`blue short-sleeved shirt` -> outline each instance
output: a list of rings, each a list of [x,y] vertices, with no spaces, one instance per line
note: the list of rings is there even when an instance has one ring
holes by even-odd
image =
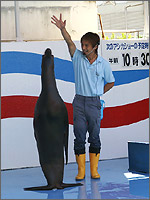
[[[104,59],[98,55],[97,59],[91,64],[90,63],[88,59],[86,57],[80,50],[76,49],[74,54],[72,58],[73,65],[74,69],[75,79],[75,84],[76,94],[84,96],[101,96],[104,92],[104,80],[109,83],[114,82],[115,80],[109,62],[108,62]]]

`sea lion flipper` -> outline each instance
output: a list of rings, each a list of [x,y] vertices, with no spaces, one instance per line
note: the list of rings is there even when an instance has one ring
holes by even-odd
[[[69,129],[69,124],[68,126],[67,124],[66,129],[64,133],[64,142],[65,152],[66,162],[66,166],[68,162],[68,143]]]
[[[64,188],[62,189],[69,187],[82,186],[84,184],[80,183],[63,183],[60,185]]]
[[[53,186],[45,185],[47,186],[42,186],[34,187],[24,188],[25,191],[33,191],[46,190],[51,190],[55,188]]]
[[[60,189],[63,189],[69,187],[81,186],[84,184],[80,183],[72,183],[74,184],[70,183],[66,184],[68,183],[61,183],[60,185],[54,186],[49,186],[51,185],[44,186],[34,187],[24,188],[25,191],[38,191],[42,190],[40,191],[45,190]]]

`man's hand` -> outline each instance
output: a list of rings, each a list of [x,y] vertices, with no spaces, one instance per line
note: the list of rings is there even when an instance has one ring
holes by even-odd
[[[109,83],[105,84],[104,89],[104,93],[105,93],[111,89],[114,85],[114,82]]]
[[[76,49],[76,47],[74,43],[71,38],[71,37],[68,32],[67,32],[65,27],[66,25],[66,19],[63,23],[62,18],[62,14],[60,14],[60,19],[58,20],[53,14],[53,17],[51,17],[52,21],[51,22],[57,26],[60,30],[62,35],[68,46],[70,55],[71,55],[72,58]]]
[[[53,17],[51,17],[52,21],[50,21],[54,24],[61,30],[64,28],[65,28],[66,24],[66,20],[65,19],[63,23],[62,18],[62,14],[60,14],[60,19],[58,20],[53,14]]]

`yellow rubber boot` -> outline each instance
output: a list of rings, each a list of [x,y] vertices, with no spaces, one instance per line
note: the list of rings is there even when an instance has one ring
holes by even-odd
[[[91,176],[93,179],[97,179],[101,177],[100,176],[97,171],[98,167],[98,163],[100,154],[99,152],[96,156],[96,153],[89,153],[90,163]]]
[[[85,154],[78,154],[80,155],[76,155],[76,161],[78,165],[78,175],[76,176],[76,180],[83,180],[85,177],[85,161],[86,157]]]

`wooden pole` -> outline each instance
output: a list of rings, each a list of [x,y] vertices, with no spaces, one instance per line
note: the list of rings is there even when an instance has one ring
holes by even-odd
[[[104,35],[102,23],[101,16],[102,15],[98,14],[100,23],[101,28],[102,32],[102,38],[105,39],[105,36]]]

